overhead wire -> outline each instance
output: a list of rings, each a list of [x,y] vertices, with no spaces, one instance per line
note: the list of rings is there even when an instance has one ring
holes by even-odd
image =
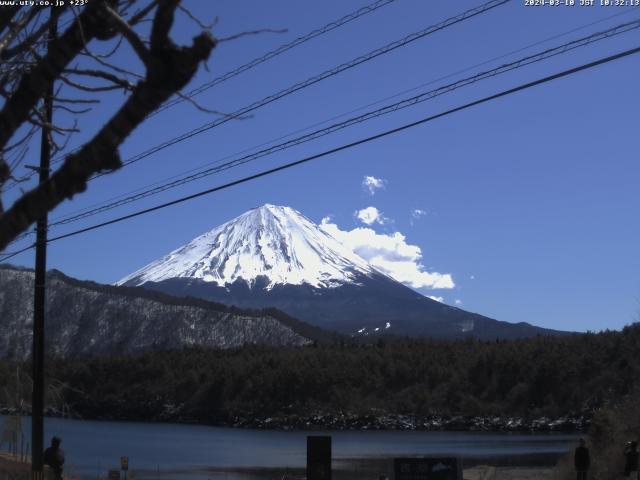
[[[12,252],[2,253],[2,258],[0,258],[0,263],[2,263],[12,258],[33,248],[35,248],[35,242],[34,244],[30,244],[30,245],[19,250]]]
[[[236,76],[315,38],[346,24],[360,17],[373,12],[396,0],[379,0],[368,5],[327,24],[278,47],[273,50],[215,78],[192,90],[187,93],[183,97],[191,98]],[[149,116],[153,116],[179,103],[184,102],[186,98],[178,97],[166,103]]]
[[[631,8],[560,33],[535,42],[484,61],[431,80],[411,88],[383,98],[354,109],[315,123],[253,146],[225,156],[216,160],[182,172],[122,194],[107,199],[76,210],[66,215],[52,219],[54,222],[60,219],[64,219],[75,215],[133,195],[144,190],[201,170],[209,165],[215,165],[239,155],[246,153],[311,129],[384,102],[415,91],[438,82],[502,59],[575,32],[632,12],[640,9],[636,8]]]
[[[334,76],[402,47],[410,44],[420,39],[476,16],[487,12],[497,7],[510,2],[512,0],[491,0],[481,5],[473,8],[454,16],[378,48],[356,58],[297,83],[213,121],[207,123],[163,142],[123,161],[120,169],[137,162],[169,147],[224,124],[233,119],[240,118],[258,109],[326,79]],[[104,172],[94,175],[94,179],[112,172]]]
[[[602,32],[598,32],[528,56],[440,87],[419,94],[365,113],[287,141],[236,159],[184,177],[95,208],[51,222],[50,227],[72,223],[171,189],[250,162],[263,157],[310,141],[363,122],[410,107],[483,80],[566,53],[575,49],[640,28],[640,19],[619,25]]]
[[[103,222],[86,227],[48,239],[48,243],[50,243],[75,236],[162,209],[216,192],[258,179],[279,172],[367,143],[389,136],[464,110],[525,90],[617,60],[636,54],[640,52],[640,46],[638,46],[609,56],[600,58],[591,62],[558,72],[479,99],[439,113],[355,141],[291,162],[202,191],[151,207]],[[6,260],[0,258],[0,263]],[[33,247],[27,247],[24,251]]]
[[[512,0],[490,0],[481,5],[464,11],[456,15],[380,47],[356,58],[297,83],[215,120],[158,144],[123,161],[120,169],[137,162],[169,147],[224,124],[234,119],[240,118],[258,109],[326,79],[336,75],[414,42],[420,39],[510,2]],[[114,172],[109,171],[95,174],[90,180],[92,180]],[[14,187],[17,183],[7,186],[7,190]],[[58,164],[62,158],[55,160]]]
[[[602,19],[596,21],[586,25],[578,27],[563,33],[554,36],[544,40],[542,40],[528,46],[513,51],[490,60],[488,60],[476,65],[482,65],[490,62],[496,59],[503,58],[515,52],[525,50],[531,46],[540,44],[545,42],[551,39],[560,37],[565,35],[571,32],[585,28],[594,24],[600,23],[614,17],[628,13],[634,9],[629,10],[624,12],[620,12]],[[583,38],[569,43],[570,44],[585,40],[597,36],[605,34],[608,32],[613,32],[617,30],[619,31],[615,34],[619,33],[623,33],[620,29],[626,28],[630,28],[638,22],[631,22],[627,24],[620,25],[609,30],[605,32],[600,32]],[[275,145],[277,146],[273,147],[279,149],[274,151],[277,151],[283,149],[282,147],[287,144],[290,146],[293,146],[292,142],[285,142],[285,144]],[[55,223],[53,224],[56,225],[61,224],[70,223],[69,218],[64,216],[63,221]],[[519,60],[519,61],[497,67],[500,69],[504,69],[506,66],[515,64],[523,61],[524,59]],[[26,232],[13,241],[16,241],[30,234],[32,232]],[[310,139],[310,135],[316,135],[320,132],[317,131],[303,137],[308,139],[304,141],[307,141]],[[256,152],[260,154],[259,156],[264,156],[270,152],[260,151],[262,152]],[[374,118],[371,116],[373,112],[368,112],[368,113],[360,117],[369,116],[369,118]],[[346,122],[341,123],[345,125],[349,122],[353,122],[355,119],[350,119]],[[441,87],[441,89],[447,88],[451,88],[454,84],[448,85],[450,86]],[[456,74],[454,73],[440,78],[447,78]],[[534,55],[525,58],[532,58],[545,52],[541,52],[542,53]],[[106,210],[106,209],[100,207],[100,212],[95,212],[96,214]],[[242,160],[251,161],[246,159],[247,157],[244,157],[235,161]],[[481,75],[485,75],[489,72],[484,72],[475,77],[478,77]],[[200,172],[197,179],[202,178],[202,172]],[[337,127],[335,124],[328,128],[333,129]],[[143,198],[150,195],[146,192],[142,192],[145,194]],[[409,101],[413,99],[408,99],[398,103],[401,103]],[[184,179],[180,179],[181,184],[185,183]],[[388,98],[393,98],[401,94],[397,94]],[[474,67],[468,67],[467,69],[461,70],[464,71],[468,70]],[[257,154],[254,154],[250,157],[259,158],[255,156]],[[91,215],[83,215],[82,218],[84,218]],[[380,100],[382,101],[374,102],[373,104],[379,103],[384,100]],[[342,116],[347,115],[345,114],[333,118],[338,118]],[[300,141],[302,137],[298,139],[293,140],[295,141]],[[417,89],[417,87],[407,91],[411,91]],[[545,51],[548,52],[555,49],[550,49]],[[75,217],[71,220],[81,219]],[[435,80],[428,83],[433,83],[438,80]],[[116,207],[110,205],[110,209]],[[390,107],[388,106],[382,108],[387,109]],[[467,81],[470,79],[463,79],[463,81]],[[225,168],[232,168],[229,166],[225,166]],[[396,107],[396,109],[401,108],[405,108],[403,107]],[[426,92],[433,94],[434,91],[430,92]],[[285,137],[279,137],[282,138],[289,136],[287,135],[283,136]],[[454,88],[459,88],[460,85]],[[555,47],[556,49],[561,47]],[[375,115],[379,117],[379,114]],[[320,122],[321,124],[326,122]],[[22,251],[18,252],[22,254]],[[415,97],[413,100],[416,101]],[[440,90],[439,88],[435,90]],[[270,143],[269,141],[265,143]],[[270,153],[273,153],[273,149],[272,151]],[[172,186],[177,186],[176,184]],[[125,203],[130,203],[129,201]],[[363,107],[361,108],[367,108]],[[594,41],[596,40],[591,40]],[[577,47],[572,47],[575,48]],[[421,94],[424,95],[426,94]]]
[[[372,3],[350,13],[321,27],[315,29],[262,55],[199,86],[181,97],[174,98],[149,115],[147,119],[173,106],[197,95],[245,72],[282,54],[313,39],[332,31],[357,19],[375,11],[398,0],[377,0]],[[66,156],[70,153],[78,151],[81,148],[76,148],[69,152],[51,160],[51,164],[54,165],[63,161]],[[7,189],[14,187],[18,182],[8,185]],[[35,173],[31,172],[26,178],[32,177]]]

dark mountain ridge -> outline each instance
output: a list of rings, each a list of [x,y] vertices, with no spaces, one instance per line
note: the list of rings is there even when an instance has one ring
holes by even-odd
[[[140,286],[178,296],[192,296],[245,308],[274,307],[312,325],[355,337],[388,336],[428,337],[442,339],[472,337],[483,339],[528,337],[538,335],[558,335],[566,333],[522,323],[513,324],[496,320],[441,303],[418,293],[380,270],[304,215],[290,207],[267,204],[251,210],[203,234],[121,279],[119,285]],[[449,288],[454,282],[448,281],[440,288]]]
[[[146,282],[143,287],[176,296],[193,296],[216,302],[223,302],[243,308],[257,308],[274,307],[304,321],[322,328],[356,336],[395,336],[428,337],[438,339],[452,339],[470,337],[486,340],[523,338],[539,335],[565,335],[569,332],[540,328],[527,323],[512,323],[495,320],[479,314],[473,313],[432,300],[382,275],[367,276],[361,275],[354,282],[331,288],[318,288],[308,285],[276,285],[267,290],[266,280],[258,279],[251,287],[241,279],[223,287],[198,279],[175,278],[157,282]]]
[[[135,287],[119,287],[74,279],[54,270],[47,273],[46,324],[47,350],[49,354],[66,357],[106,354],[132,353],[158,349],[172,349],[197,346],[226,348],[256,343],[277,346],[292,346],[329,341],[333,338],[331,334],[297,320],[277,310],[245,310],[195,298],[176,298],[162,293]],[[0,272],[0,357],[20,359],[29,356],[31,351],[34,274],[32,270],[2,265]]]

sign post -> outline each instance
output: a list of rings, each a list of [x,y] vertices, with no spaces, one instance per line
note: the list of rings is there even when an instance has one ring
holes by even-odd
[[[331,480],[332,474],[331,468],[332,468],[331,436],[307,436],[307,480]]]
[[[129,458],[126,456],[122,456],[120,460],[121,462],[121,471],[124,472],[124,480],[127,480],[127,474],[129,466]]]

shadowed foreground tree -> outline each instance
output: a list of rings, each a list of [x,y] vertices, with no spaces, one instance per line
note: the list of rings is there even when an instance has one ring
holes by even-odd
[[[25,156],[31,139],[43,126],[48,128],[50,145],[54,155],[66,147],[60,142],[78,130],[75,117],[87,112],[104,92],[119,90],[127,94],[123,104],[81,147],[68,153],[48,181],[23,194],[5,211],[0,198],[0,252],[42,215],[50,211],[63,201],[86,189],[88,180],[95,174],[117,170],[122,164],[118,149],[124,141],[145,119],[191,80],[201,63],[207,60],[216,42],[205,26],[180,5],[180,0],[154,0],[147,2],[132,0],[91,0],[81,7],[0,7],[0,95],[4,98],[0,110],[0,191],[19,185],[21,179],[14,171]],[[178,46],[171,40],[170,31],[179,8],[205,30],[197,35],[189,46]],[[42,108],[43,101],[53,83],[56,87],[53,102],[54,111],[62,112],[71,125],[48,124]],[[136,73],[117,62],[114,55],[125,44],[136,54],[144,73]],[[59,34],[49,38],[49,25],[52,17],[59,25]],[[95,53],[95,44],[115,45],[109,53]]]
[[[640,410],[638,406],[640,399],[640,387],[636,386],[629,394],[609,403],[601,408],[595,414],[588,435],[588,445],[590,449],[592,464],[589,470],[589,477],[593,480],[618,480],[624,478],[631,480],[637,478],[633,475],[625,475],[625,450],[629,441],[639,441],[640,423]],[[561,480],[571,480],[576,479],[572,455],[568,455],[559,463]]]

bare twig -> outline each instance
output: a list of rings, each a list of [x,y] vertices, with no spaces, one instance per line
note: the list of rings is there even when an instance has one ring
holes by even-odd
[[[180,92],[176,92],[176,95],[189,103],[197,109],[205,113],[218,115],[222,117],[228,118],[232,118],[238,120],[244,120],[248,119],[253,118],[253,115],[234,115],[207,108],[201,105],[191,97]]]
[[[20,32],[24,30],[34,17],[39,13],[40,7],[36,7],[29,10],[28,13],[24,14],[19,18],[17,22],[9,24],[9,30],[1,40],[0,38],[0,54],[9,46],[20,33]]]
[[[150,56],[149,52],[141,40],[128,23],[115,11],[111,8],[107,6],[104,10],[108,13],[118,29],[127,40],[143,63],[148,67],[150,60]]]
[[[31,71],[23,75],[16,90],[4,104],[0,114],[0,148],[3,148],[21,124],[28,120],[31,111],[53,82],[62,72],[76,55],[83,49],[88,39],[99,35],[106,36],[105,29],[100,18],[104,15],[103,2],[89,2],[82,13],[62,36],[55,39],[49,46],[47,54]],[[89,38],[80,31],[86,29],[91,33]]]
[[[44,36],[48,28],[48,24],[45,22],[40,25],[38,29],[25,38],[22,42],[14,46],[14,47],[2,49],[0,52],[0,57],[2,60],[6,60],[26,50],[30,50],[35,43]]]
[[[135,25],[139,23],[155,8],[157,4],[157,0],[152,0],[148,5],[137,12],[130,18],[128,23],[131,25]]]
[[[114,46],[113,48],[105,53],[101,54],[95,53],[96,52],[91,52],[91,56],[93,57],[97,57],[101,59],[106,59],[112,57],[119,49],[123,42],[124,38],[125,37],[119,36],[118,36]]]
[[[0,9],[0,33],[2,33],[11,23],[14,16],[18,13],[20,9],[20,5],[13,5],[15,6],[10,6]]]
[[[261,29],[257,30],[244,32],[225,37],[217,38],[218,43],[226,42],[238,39],[246,36],[250,36],[257,35],[265,33],[273,33],[280,34],[285,33],[289,30],[285,29]]]
[[[140,74],[106,62],[103,58],[106,58],[95,54],[87,48],[80,54],[87,56],[91,58],[99,64],[116,72],[134,77],[140,79],[144,78],[144,75]]]
[[[188,9],[182,5],[179,5],[178,8],[184,13],[197,25],[201,28],[206,31],[210,31],[219,23],[219,18],[216,16],[210,24],[205,24],[199,19]]]
[[[56,102],[74,104],[99,104],[101,100],[97,99],[73,99],[60,97],[56,97],[55,100]]]
[[[29,150],[29,144],[28,142],[24,144],[23,144],[21,148],[17,153],[15,156],[12,161],[8,162],[10,170],[13,173],[17,167],[21,162],[24,158]],[[34,133],[35,135],[35,131],[34,129]]]
[[[79,69],[75,68],[65,70],[65,73],[73,74],[76,75],[93,77],[100,78],[107,80],[120,87],[127,90],[132,90],[134,87],[134,85],[126,79],[102,70],[86,69]]]
[[[85,85],[78,82],[74,81],[63,75],[59,77],[62,82],[72,87],[83,91],[90,92],[98,92],[118,90],[123,89],[127,90],[131,88],[127,87],[124,87],[120,85],[94,86]]]
[[[41,128],[47,129],[57,133],[76,133],[80,131],[77,128],[71,127],[62,127],[52,123],[42,121],[32,117],[29,120],[30,123],[37,126]]]
[[[51,144],[54,148],[51,154],[54,155],[66,149],[73,135],[63,135],[64,140],[61,145],[56,141],[52,133],[49,136]],[[77,129],[78,121],[79,120],[75,119],[73,125],[72,129]]]
[[[79,34],[84,42],[82,50],[79,54],[83,53],[88,56],[101,65],[123,74],[130,75],[139,78],[145,78],[141,75],[116,66],[105,61],[102,59],[108,57],[108,55],[106,56],[97,55],[90,50],[88,46],[89,43],[85,37],[84,30],[81,22],[76,21],[79,25]],[[118,44],[114,50],[114,53],[119,46],[123,37],[121,36],[119,40]],[[78,18],[77,14],[72,7],[72,11],[77,18]]]
[[[83,109],[72,109],[63,105],[54,105],[53,108],[55,110],[59,109],[75,115],[84,114],[89,112],[93,109],[89,108]]]
[[[30,128],[24,136],[20,139],[16,141],[12,144],[6,147],[2,150],[2,155],[4,156],[5,155],[9,152],[18,147],[26,142],[30,139],[34,132],[34,128]]]
[[[9,210],[0,216],[0,251],[38,218],[65,200],[86,189],[87,181],[96,173],[118,169],[122,164],[118,151],[119,146],[144,119],[189,82],[200,64],[208,58],[216,43],[210,34],[205,32],[195,37],[190,47],[177,47],[169,37],[178,0],[159,0],[152,28],[149,66],[144,79],[137,84],[125,103],[109,120],[92,139],[77,151],[68,155],[60,168],[53,173],[49,180],[37,186],[14,203]]]

